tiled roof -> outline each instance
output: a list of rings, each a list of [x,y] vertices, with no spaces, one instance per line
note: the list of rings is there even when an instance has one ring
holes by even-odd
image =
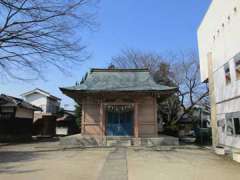
[[[91,69],[91,70],[80,83],[74,86],[70,87],[59,88],[64,92],[65,91],[106,91],[159,91],[163,91],[176,90],[176,88],[174,87],[170,87],[159,84],[156,83],[151,76],[149,70],[147,69]]]
[[[6,94],[1,94],[0,97],[0,106],[3,105],[9,104],[8,105],[8,106],[15,107],[19,107],[27,109],[30,109],[36,111],[41,111],[41,108],[33,105],[27,102],[22,99],[10,96],[4,95]]]

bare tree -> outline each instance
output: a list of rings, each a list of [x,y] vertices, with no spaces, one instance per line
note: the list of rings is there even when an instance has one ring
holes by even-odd
[[[151,73],[155,73],[158,69],[160,64],[163,60],[162,57],[157,54],[153,53],[146,53],[139,51],[131,49],[125,49],[124,51],[123,49],[119,55],[112,58],[112,62],[111,64],[118,68],[147,68],[149,69]]]
[[[156,82],[169,86],[174,86],[178,88],[178,91],[174,95],[170,97],[164,102],[159,101],[159,112],[163,117],[166,124],[168,126],[174,125],[187,114],[191,111],[196,104],[207,102],[206,99],[208,99],[208,86],[200,81],[199,62],[196,53],[193,51],[182,53],[176,54],[171,54],[166,56],[162,56],[152,53],[146,53],[129,49],[124,51],[120,55],[113,58],[112,63],[116,68],[149,68],[152,75]]]
[[[96,2],[89,0],[0,0],[0,75],[4,75],[19,79],[25,79],[26,77],[19,76],[19,72],[31,72],[31,77],[41,75],[41,68],[51,65],[63,71],[68,63],[77,63],[87,58],[87,54],[84,53],[85,46],[81,45],[80,39],[74,39],[74,34],[80,31],[84,28],[91,28],[94,24],[94,12],[92,12],[91,7]]]
[[[147,53],[131,49],[127,49],[127,50],[122,51],[120,55],[116,56],[112,59],[111,65],[114,65],[115,68],[148,68],[154,80],[158,83],[168,86],[175,86],[174,82],[172,81],[172,77],[174,77],[174,75],[172,71],[172,67],[168,59],[154,53]],[[163,119],[166,125],[170,124],[172,121],[177,119],[178,117],[178,113],[180,109],[180,102],[178,97],[177,94],[173,94],[173,95],[164,101],[160,98],[159,100],[158,98],[158,120]]]
[[[200,77],[200,70],[198,58],[195,52],[191,52],[187,53],[183,53],[177,58],[173,67],[173,70],[174,74],[172,79],[178,88],[178,94],[183,113],[181,113],[181,114],[177,120],[177,121],[184,117],[184,115],[190,112],[195,105],[199,104],[206,105],[207,100],[208,98],[208,94],[209,92],[207,84],[201,82]]]

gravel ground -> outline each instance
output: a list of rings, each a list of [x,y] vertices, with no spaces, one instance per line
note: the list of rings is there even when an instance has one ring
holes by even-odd
[[[226,158],[215,155],[208,150],[196,148],[175,149],[171,148],[156,149],[132,148],[104,148],[80,149],[76,148],[72,149],[60,149],[57,142],[49,143],[37,143],[17,145],[0,145],[0,180],[76,180],[149,180],[147,179],[156,180],[201,180],[213,179],[220,180],[233,180],[240,179],[240,165]]]

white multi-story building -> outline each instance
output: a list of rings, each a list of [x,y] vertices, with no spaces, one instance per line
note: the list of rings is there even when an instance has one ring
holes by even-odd
[[[42,113],[49,114],[55,114],[58,112],[60,105],[60,103],[61,99],[55,96],[54,96],[47,92],[37,88],[31,91],[25,93],[21,95],[24,99],[26,101],[32,104],[41,108],[42,110],[41,114]]]
[[[198,37],[200,60],[201,76],[202,82],[207,82],[211,76],[213,84],[212,89],[214,100],[215,113],[216,121],[214,121],[216,126],[212,125],[216,133],[215,139],[216,145],[222,145],[225,147],[229,147],[232,149],[240,149],[240,0],[213,0],[198,30]]]

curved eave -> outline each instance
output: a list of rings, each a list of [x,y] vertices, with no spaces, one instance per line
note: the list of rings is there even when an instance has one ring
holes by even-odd
[[[177,88],[172,88],[160,90],[81,90],[73,89],[63,88],[59,88],[62,92],[64,94],[74,99],[74,97],[76,94],[81,95],[88,95],[102,93],[145,93],[154,94],[158,96],[164,95],[167,96],[171,95],[177,91],[179,89]]]
[[[172,91],[176,91],[179,89],[174,87],[172,88],[165,89],[159,90],[155,89],[143,90],[122,90],[106,89],[100,90],[102,89],[96,90],[85,90],[73,89],[63,88],[59,88],[63,93],[68,91],[69,92],[73,92],[88,93],[95,93],[110,92],[146,92],[144,93],[149,92],[149,93],[154,92],[159,92]]]

